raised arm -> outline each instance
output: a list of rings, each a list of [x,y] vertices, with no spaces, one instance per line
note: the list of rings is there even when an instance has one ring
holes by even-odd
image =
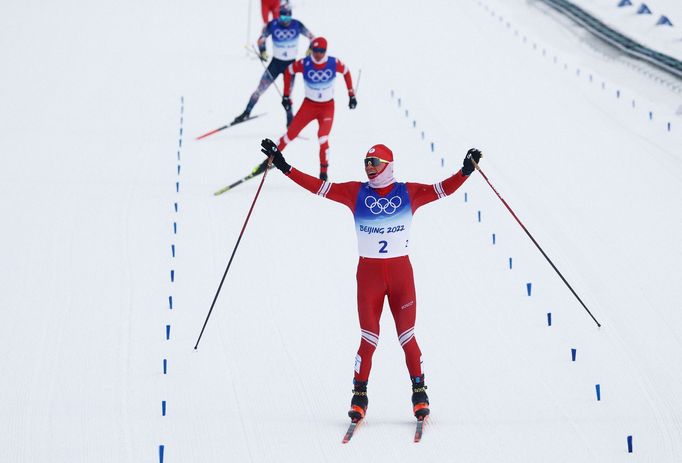
[[[415,183],[406,183],[410,197],[413,213],[420,207],[431,202],[448,196],[455,192],[466,180],[473,171],[474,167],[472,158],[477,164],[483,154],[477,149],[472,148],[467,153],[464,159],[462,169],[453,175],[441,182],[431,185]]]
[[[309,175],[294,168],[288,164],[274,142],[268,138],[261,141],[261,151],[267,156],[273,156],[273,165],[298,185],[313,193],[331,200],[338,202],[347,206],[353,211],[358,192],[361,186],[360,182],[335,183],[324,181]]]

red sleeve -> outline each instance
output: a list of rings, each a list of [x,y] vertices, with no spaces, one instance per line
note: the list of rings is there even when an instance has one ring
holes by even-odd
[[[333,183],[324,181],[304,173],[292,167],[292,168],[286,176],[302,187],[313,193],[340,203],[345,205],[354,211],[356,199],[361,186],[360,182]]]
[[[303,72],[303,64],[302,60],[298,60],[288,66],[283,74],[284,78],[284,96],[289,96],[291,91],[291,85],[292,77],[295,73],[299,72]]]
[[[352,77],[350,72],[348,68],[342,61],[337,58],[336,61],[336,73],[342,73],[347,87],[349,96],[354,96],[354,91],[352,81]]]
[[[453,193],[465,182],[468,177],[463,175],[460,169],[460,171],[441,182],[431,185],[415,183],[406,183],[413,213],[420,207],[431,202],[445,197]]]

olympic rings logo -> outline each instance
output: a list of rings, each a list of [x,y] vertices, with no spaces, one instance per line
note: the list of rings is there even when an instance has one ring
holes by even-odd
[[[273,34],[275,38],[276,39],[280,41],[285,40],[289,40],[295,38],[298,34],[299,33],[295,30],[291,29],[275,29],[273,33]]]
[[[389,199],[382,197],[378,199],[372,196],[367,196],[365,200],[365,205],[375,216],[383,212],[389,215],[395,213],[402,203],[402,199],[398,196],[395,196]]]
[[[316,70],[311,69],[307,73],[307,77],[313,82],[324,82],[329,80],[333,75],[332,69]]]

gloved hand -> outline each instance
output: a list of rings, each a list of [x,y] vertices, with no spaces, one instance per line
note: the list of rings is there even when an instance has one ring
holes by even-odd
[[[481,151],[475,148],[472,148],[468,150],[463,162],[462,173],[463,175],[468,176],[475,170],[474,162],[478,164],[482,156]]]
[[[292,104],[290,98],[291,97],[284,95],[286,96],[283,96],[281,103],[285,110],[288,111],[292,108]]]
[[[312,41],[311,43],[306,51],[306,57],[308,57],[312,55]]]
[[[268,58],[268,55],[266,50],[261,50],[259,55],[259,59],[263,62],[267,62]]]
[[[355,96],[354,95],[350,95],[349,98],[349,105],[348,105],[351,110],[356,108],[357,104],[357,100]]]
[[[278,169],[282,172],[286,174],[291,170],[291,166],[287,163],[282,154],[275,143],[270,139],[262,139],[261,146],[261,150],[267,157],[273,156],[272,164]]]

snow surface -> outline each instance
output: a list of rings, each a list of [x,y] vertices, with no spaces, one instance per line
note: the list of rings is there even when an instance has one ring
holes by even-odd
[[[423,352],[433,415],[420,445],[413,444],[409,380],[390,316],[385,314],[371,378],[368,417],[350,444],[342,446],[355,354],[360,338],[355,305],[356,246],[351,216],[344,207],[305,192],[276,171],[270,172],[198,351],[192,350],[258,184],[255,180],[217,198],[211,193],[248,172],[260,159],[258,142],[283,132],[284,115],[274,89],[264,95],[255,110],[267,116],[197,142],[193,138],[230,120],[243,109],[263,70],[243,49],[246,34],[256,38],[257,2],[11,2],[3,8],[0,49],[3,64],[0,206],[5,218],[2,227],[0,430],[2,462],[157,462],[162,444],[165,462],[281,461],[672,462],[682,459],[682,369],[682,271],[682,128],[679,83],[602,48],[542,5],[515,0],[400,2],[376,1],[299,1],[293,11],[313,32],[329,38],[329,53],[346,61],[355,77],[362,68],[357,111],[348,111],[342,84],[337,85],[336,119],[331,136],[331,180],[363,179],[361,158],[368,147],[381,141],[394,149],[398,179],[435,183],[458,169],[466,149],[474,145],[486,152],[480,166],[601,323],[598,329],[478,173],[451,197],[422,208],[415,218],[411,239],[419,308],[416,334]],[[284,153],[292,164],[312,174],[317,170],[316,130],[311,126]],[[634,454],[627,453],[628,436],[633,435]],[[293,96],[300,102],[300,81]]]

